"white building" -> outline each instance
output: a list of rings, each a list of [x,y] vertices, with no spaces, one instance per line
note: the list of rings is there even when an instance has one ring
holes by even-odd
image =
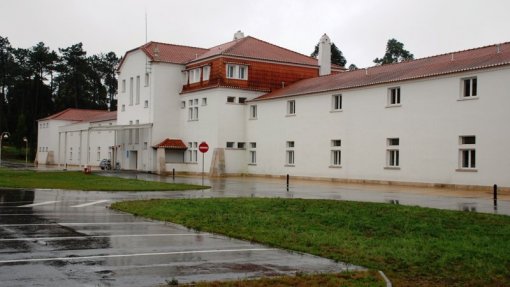
[[[179,173],[201,173],[202,159],[197,145],[206,141],[211,149],[205,156],[205,170],[212,175],[292,176],[350,182],[364,182],[437,186],[498,186],[510,188],[510,153],[505,151],[510,144],[510,134],[506,125],[510,120],[507,110],[510,105],[510,42],[399,63],[349,71],[329,63],[330,40],[325,34],[320,41],[319,60],[285,49],[238,32],[232,41],[209,49],[205,49],[152,42],[127,52],[119,67],[118,115],[112,155],[123,169],[168,173],[174,169]]]
[[[116,112],[111,112],[99,110],[67,109],[66,110],[42,119],[38,120],[38,146],[36,158],[36,163],[50,165],[95,166],[99,165],[101,159],[113,159],[114,138],[115,132],[112,128],[116,123]]]

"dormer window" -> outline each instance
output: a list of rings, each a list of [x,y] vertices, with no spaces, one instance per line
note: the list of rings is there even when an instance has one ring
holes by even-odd
[[[202,71],[203,75],[202,74],[203,80],[204,81],[208,81],[210,77],[210,66],[204,66]]]
[[[227,64],[226,68],[226,72],[227,78],[232,79],[248,80],[248,67],[244,65],[228,64]]]
[[[189,82],[190,84],[200,82],[200,80],[201,68],[197,68],[189,71]]]

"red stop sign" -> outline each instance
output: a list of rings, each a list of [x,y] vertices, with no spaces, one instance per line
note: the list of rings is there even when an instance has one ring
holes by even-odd
[[[199,151],[203,153],[206,153],[209,149],[209,147],[207,143],[205,142],[201,142],[199,146]]]

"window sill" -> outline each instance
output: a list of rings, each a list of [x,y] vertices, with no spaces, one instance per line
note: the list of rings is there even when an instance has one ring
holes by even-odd
[[[389,105],[388,105],[384,108],[395,108],[403,106],[400,104],[391,104]]]
[[[478,170],[474,168],[459,168],[454,171],[458,172],[477,172]]]
[[[456,100],[459,101],[468,101],[473,100],[477,100],[480,98],[477,96],[473,96],[469,97],[462,97]]]
[[[297,115],[295,114],[286,114],[285,117],[294,117]]]
[[[255,163],[249,163],[248,166],[257,166],[257,164]]]
[[[295,167],[295,165],[293,164],[286,164],[283,166],[288,167]]]
[[[391,166],[388,166],[384,167],[384,169],[389,170],[399,170],[402,168],[398,167]]]
[[[333,168],[340,169],[343,167],[340,165],[330,165],[329,168]]]
[[[337,110],[333,109],[335,110],[330,110],[330,113],[334,113],[343,112],[343,109],[335,109]]]
[[[188,120],[188,122],[198,122],[198,119],[190,119],[192,120]]]

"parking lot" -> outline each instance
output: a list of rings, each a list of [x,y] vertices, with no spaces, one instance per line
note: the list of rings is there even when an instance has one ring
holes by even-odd
[[[195,231],[173,224],[146,220],[105,208],[113,201],[123,199],[184,196],[183,194],[168,192],[131,193],[119,192],[93,192],[50,190],[0,190],[0,277],[2,286],[153,286],[175,279],[181,282],[222,279],[231,279],[300,272],[334,272],[357,269],[356,267],[313,256],[294,253],[217,235]]]

